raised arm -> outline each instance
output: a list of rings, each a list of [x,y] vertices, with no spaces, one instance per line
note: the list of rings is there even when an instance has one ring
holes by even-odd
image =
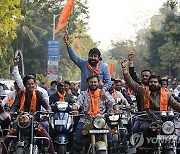
[[[70,43],[70,36],[69,36],[67,31],[66,30],[64,37],[64,41],[67,47],[68,53],[72,61],[80,68],[84,65],[85,61],[85,59],[80,58],[75,52],[71,46]]]
[[[132,78],[136,83],[140,83],[139,78],[137,76],[136,72],[134,70],[134,52],[132,51],[128,54],[129,66],[129,73]]]
[[[14,65],[12,73],[14,77],[14,79],[16,82],[18,86],[21,90],[25,90],[25,88],[20,74],[19,73],[18,65],[20,58],[19,56],[18,56],[14,58]]]
[[[126,82],[127,86],[135,92],[139,94],[142,94],[142,89],[144,91],[142,86],[135,82],[131,77],[127,69],[128,60],[126,59],[122,61],[121,64],[123,71],[124,78]]]

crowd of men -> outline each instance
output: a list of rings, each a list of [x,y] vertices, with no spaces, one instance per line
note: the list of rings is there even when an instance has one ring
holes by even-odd
[[[105,112],[113,112],[117,114],[121,113],[118,104],[122,103],[127,107],[135,106],[132,98],[136,97],[136,104],[138,111],[143,111],[149,109],[156,111],[168,111],[170,108],[179,112],[180,110],[180,88],[176,79],[170,82],[167,76],[161,78],[153,71],[146,69],[141,72],[141,80],[137,77],[133,63],[134,59],[134,52],[130,52],[127,57],[127,59],[122,59],[121,65],[124,77],[120,79],[111,78],[107,65],[102,62],[101,53],[97,48],[92,48],[89,52],[87,59],[83,59],[76,54],[70,44],[70,37],[66,31],[64,38],[68,53],[73,62],[81,69],[81,81],[79,85],[69,81],[52,81],[49,88],[43,83],[39,85],[37,83],[35,74],[29,74],[22,78],[18,69],[19,57],[15,57],[14,62],[14,67],[12,73],[14,77],[14,90],[6,94],[5,93],[4,85],[0,83],[0,113],[1,129],[8,129],[10,124],[11,118],[10,113],[18,110],[26,112],[33,112],[42,110],[43,109],[50,113],[52,104],[58,101],[63,102],[73,103],[72,110],[72,114],[78,114],[80,107],[82,112],[86,113],[91,116],[104,113]],[[47,122],[43,122],[38,125],[43,128],[41,132],[38,132],[39,135],[47,137],[50,139],[50,145],[48,151],[51,154],[55,153],[53,143],[49,134],[49,125]],[[86,116],[80,118],[75,131],[75,140],[79,140],[83,139],[82,130],[84,125],[88,119]],[[138,119],[134,124],[133,128],[133,132],[138,132],[141,123]],[[11,139],[7,137],[4,142],[7,147],[11,141]],[[2,154],[8,153],[3,146]],[[74,102],[73,96],[77,97],[76,101]],[[12,134],[11,133],[7,131],[6,133]],[[16,132],[12,133],[16,134]]]

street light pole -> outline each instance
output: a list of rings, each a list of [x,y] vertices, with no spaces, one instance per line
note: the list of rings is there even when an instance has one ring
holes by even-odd
[[[57,18],[60,14],[55,15],[57,14],[53,14],[53,40],[55,40],[55,22],[56,16]]]

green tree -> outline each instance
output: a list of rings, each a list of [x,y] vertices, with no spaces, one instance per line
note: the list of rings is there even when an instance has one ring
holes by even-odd
[[[7,72],[8,69],[9,71],[9,64],[11,63],[13,55],[13,52],[11,46],[11,42],[16,36],[16,28],[18,25],[18,20],[20,16],[21,12],[20,7],[19,9],[20,0],[1,0],[0,3],[0,42],[0,67],[1,65],[0,72],[1,72],[0,77],[3,77],[5,74],[5,77],[8,77]]]
[[[131,51],[133,48],[133,42],[130,40],[126,40],[128,41],[115,42],[117,43],[112,42],[112,50],[111,48],[108,52],[108,55],[111,60],[109,62],[107,59],[107,62],[112,63],[116,64],[115,65],[115,77],[117,74],[121,74],[122,70],[121,72],[120,61],[123,59],[127,58],[129,51]]]
[[[45,1],[41,3],[28,3],[28,10],[29,14],[27,15],[31,20],[33,24],[32,29],[34,33],[37,37],[39,42],[39,46],[25,53],[25,68],[26,72],[42,73],[45,74],[47,67],[47,42],[52,39],[52,22],[53,14],[59,14],[64,6],[65,1],[61,1],[57,4],[56,0],[50,0],[49,2]],[[60,75],[64,78],[70,80],[79,80],[79,70],[70,59],[67,53],[66,47],[62,39],[64,34],[64,30],[68,27],[69,34],[71,34],[72,41],[72,45],[76,51],[78,55],[83,57],[87,56],[87,52],[91,47],[96,45],[92,40],[87,34],[86,25],[89,17],[88,14],[88,10],[86,1],[75,0],[75,6],[73,12],[68,21],[68,26],[56,34],[55,38],[60,41],[60,56],[59,65]],[[58,21],[58,18],[56,18],[56,26]]]
[[[152,32],[152,36],[149,40],[149,53],[150,51],[149,63],[152,67],[153,71],[154,69],[158,74],[162,75],[169,74],[170,78],[175,77],[179,78],[179,74],[180,68],[179,63],[180,59],[180,55],[178,54],[180,50],[179,45],[180,39],[180,31],[179,33],[180,27],[180,17],[175,15],[174,12],[175,11],[169,11],[165,16],[165,21],[164,21],[160,30]]]

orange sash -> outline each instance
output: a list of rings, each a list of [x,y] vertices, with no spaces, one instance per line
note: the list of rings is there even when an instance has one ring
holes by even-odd
[[[60,98],[59,101],[61,102],[65,101],[65,97],[66,93],[62,94],[58,91],[57,90],[57,94],[58,94]]]
[[[88,114],[92,116],[100,113],[100,90],[98,89],[92,94],[90,90],[89,89],[90,101]]]
[[[37,99],[35,90],[34,89],[32,93],[33,93],[31,100],[31,102],[29,112],[35,112],[36,110],[36,103]],[[25,94],[26,96],[26,89],[23,93],[20,103],[20,111],[24,111],[24,105],[26,97]]]
[[[100,63],[98,62],[96,65],[95,69],[93,69],[91,65],[87,62],[87,66],[90,71],[91,71],[93,75],[97,75],[101,72],[100,71],[98,68]]]
[[[98,69],[100,62],[97,63],[95,69],[93,69],[91,65],[87,62],[87,68],[91,71],[93,75],[98,75],[100,72],[100,70]],[[99,84],[101,86],[105,85],[104,84],[100,79]]]
[[[160,95],[160,111],[168,111],[168,96],[166,91],[165,88],[161,88]],[[150,103],[150,91],[146,89],[144,97],[144,107],[145,109],[149,109]]]

